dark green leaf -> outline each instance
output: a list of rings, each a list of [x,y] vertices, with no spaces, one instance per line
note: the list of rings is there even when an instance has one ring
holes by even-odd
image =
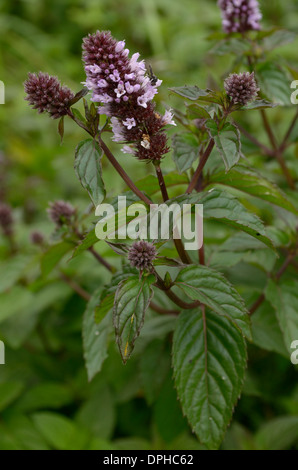
[[[218,129],[217,124],[212,120],[207,120],[205,124],[208,131],[210,137],[214,139],[216,147],[222,158],[224,162],[227,171],[229,171],[233,166],[237,164],[241,156],[241,144],[240,133],[237,127],[230,123],[226,123],[222,129]]]
[[[241,333],[225,318],[209,311],[204,315],[201,310],[184,311],[179,317],[176,326],[173,343],[173,361],[175,382],[183,410],[200,441],[210,449],[217,449],[223,438],[242,388],[246,363],[246,345]]]
[[[153,295],[152,283],[155,282],[155,277],[152,275],[148,276],[143,276],[140,280],[139,276],[133,276],[128,279],[121,282],[118,287],[115,297],[113,317],[117,341],[123,362],[126,363],[130,356],[133,350],[135,341],[139,335],[144,322],[145,313],[148,308]]]
[[[220,315],[224,316],[230,320],[247,338],[251,339],[250,319],[243,300],[236,290],[224,276],[213,269],[201,265],[199,266],[190,266],[181,270],[175,281],[175,285],[179,286],[192,300],[197,300],[203,303]]]
[[[199,151],[199,145],[197,139],[191,134],[178,134],[173,137],[173,158],[176,164],[179,173],[182,173],[192,167],[194,161],[198,159]]]
[[[290,97],[291,95],[291,89],[290,87],[292,79],[288,77],[286,70],[277,64],[271,62],[267,62],[258,66],[256,76],[262,92],[271,100],[282,105],[291,105]]]
[[[209,183],[216,183],[232,187],[256,197],[265,200],[290,211],[296,214],[298,214],[297,210],[287,198],[285,194],[278,187],[278,186],[271,182],[261,175],[249,168],[238,164],[237,168],[232,169],[229,173],[219,172],[221,173],[215,173],[210,176]]]
[[[266,292],[266,297],[267,299],[275,310],[279,324],[283,334],[285,344],[289,352],[292,353],[291,345],[293,341],[298,340],[298,283],[296,280],[292,280],[276,283],[272,280],[269,280]]]
[[[111,331],[112,323],[111,315],[107,314],[97,325],[95,322],[95,308],[99,305],[100,301],[101,288],[94,293],[85,310],[83,322],[83,337],[84,355],[89,381],[101,370],[102,365],[108,354],[107,352],[109,335]]]
[[[105,190],[102,178],[101,159],[102,153],[97,142],[92,139],[88,139],[83,141],[77,146],[75,156],[75,163],[74,167],[77,175],[82,185],[87,191],[92,201],[95,206],[99,205],[105,197]]]

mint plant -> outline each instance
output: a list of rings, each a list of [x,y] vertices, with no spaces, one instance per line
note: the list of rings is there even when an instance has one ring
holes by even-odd
[[[94,208],[107,201],[116,207],[113,197],[119,195],[104,185],[105,176],[102,162],[105,157],[128,185],[126,195],[130,205],[141,202],[147,211],[158,201],[166,205],[203,204],[206,233],[204,245],[196,252],[186,250],[183,240],[174,238],[166,244],[159,239],[130,241],[119,238],[120,225],[116,227],[114,240],[107,240],[107,247],[122,260],[113,265],[94,248],[98,241],[93,224],[85,227],[86,217],[65,201],[51,202],[48,213],[55,226],[55,243],[46,247],[41,233],[32,234],[32,241],[43,249],[42,264],[44,275],[48,275],[68,252],[75,258],[87,249],[108,272],[106,285],[89,293],[61,270],[60,278],[74,289],[87,303],[83,325],[84,353],[89,380],[99,373],[106,357],[113,328],[123,364],[127,363],[139,343],[142,349],[142,328],[147,318],[167,318],[166,336],[171,344],[172,366],[178,398],[190,425],[202,445],[214,450],[220,446],[243,387],[247,365],[247,348],[254,342],[268,350],[277,349],[270,341],[272,322],[281,334],[290,357],[292,341],[298,338],[297,305],[297,283],[288,271],[297,268],[297,211],[295,201],[296,173],[287,165],[287,153],[293,143],[293,133],[298,116],[297,111],[280,143],[277,138],[276,122],[272,127],[269,114],[271,108],[290,105],[290,68],[266,56],[279,44],[295,37],[287,31],[261,29],[259,3],[254,0],[223,0],[218,2],[223,18],[223,33],[216,33],[209,39],[213,42],[212,55],[235,54],[233,70],[226,71],[213,89],[185,85],[172,88],[165,112],[157,109],[154,99],[162,83],[137,53],[130,54],[123,40],[117,41],[110,32],[96,32],[83,39],[83,61],[86,77],[83,89],[75,93],[47,73],[30,74],[25,84],[26,99],[33,108],[59,121],[58,130],[62,140],[64,136],[64,121],[67,117],[86,132],[88,138],[76,145],[74,169]],[[117,149],[140,164],[147,163],[148,175],[139,182],[127,173],[117,159]],[[268,177],[254,168],[253,159],[255,155],[278,162],[281,188]],[[243,286],[235,285],[237,276],[241,277],[241,263],[259,267],[265,274],[263,285],[255,286],[244,272]],[[270,145],[263,144],[249,129],[255,115],[260,115]],[[178,171],[167,173],[163,172],[163,159],[171,151]],[[262,221],[253,198],[260,199],[269,212],[268,220]],[[223,227],[223,236],[218,240],[212,239],[213,227]],[[8,209],[1,206],[0,223],[10,218]],[[255,326],[252,319],[264,307]],[[170,130],[174,125],[176,133],[171,137]],[[6,225],[6,235],[10,236],[10,226]]]

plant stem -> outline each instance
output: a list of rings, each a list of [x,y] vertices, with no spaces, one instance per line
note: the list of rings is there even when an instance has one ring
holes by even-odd
[[[60,274],[60,278],[72,288],[78,295],[84,299],[84,300],[89,301],[91,297],[89,293],[86,291],[80,286],[72,279],[63,272],[61,270]]]
[[[298,119],[298,111],[297,111],[287,132],[280,147],[280,150],[282,153],[285,149],[287,145],[289,139],[293,131],[295,126]]]
[[[99,144],[105,154],[110,162],[125,182],[130,189],[142,200],[148,205],[152,205],[152,201],[148,198],[138,189],[130,178],[119,163],[118,162],[110,150],[107,146],[103,141],[101,137],[99,135],[98,140]]]
[[[211,139],[202,157],[189,185],[186,191],[187,194],[190,194],[196,186],[197,182],[199,179],[202,173],[204,167],[212,151],[215,144],[214,139]]]
[[[260,142],[244,128],[238,123],[235,123],[241,132],[242,133],[253,143],[262,150],[263,153],[268,156],[274,156],[274,152],[269,148]]]
[[[168,310],[163,308],[159,306],[153,302],[151,300],[150,304],[150,308],[156,312],[160,314],[169,314],[178,315],[179,313],[179,311],[177,310]]]
[[[155,270],[154,273],[156,276],[157,280],[155,285],[160,289],[165,292],[168,298],[178,306],[183,309],[192,309],[202,304],[198,301],[195,301],[191,303],[184,302],[184,301],[177,296],[174,292],[169,289],[171,288],[166,287],[163,280],[162,279]]]
[[[295,252],[290,252],[292,253],[289,253],[285,261],[275,276],[269,276],[272,278],[276,277],[275,278],[276,281],[280,281],[279,280],[286,270],[289,265],[293,260],[295,258],[296,254]],[[250,309],[248,314],[252,315],[258,308],[263,302],[265,299],[265,295],[266,294],[262,293]]]
[[[99,253],[97,253],[93,247],[91,247],[87,250],[90,252],[91,252],[94,257],[107,269],[112,273],[115,273],[115,268],[108,263]]]
[[[108,270],[112,273],[115,273],[116,269],[105,260],[100,254],[96,252],[93,246],[92,246],[88,248],[88,250],[95,258],[101,264]],[[83,235],[78,229],[75,224],[72,227],[73,231],[78,238],[80,240],[84,239]]]
[[[155,165],[156,172],[160,188],[162,195],[164,203],[165,202],[169,200],[169,198],[166,186],[162,172],[160,165]],[[191,260],[190,260],[189,256],[185,250],[181,239],[173,239],[177,251],[182,262],[186,264],[191,264]]]
[[[260,110],[264,126],[274,151],[273,155],[276,157],[287,181],[287,182],[291,189],[295,189],[295,185],[293,180],[289,171],[282,155],[281,147],[279,148],[274,135],[266,114],[264,110]]]

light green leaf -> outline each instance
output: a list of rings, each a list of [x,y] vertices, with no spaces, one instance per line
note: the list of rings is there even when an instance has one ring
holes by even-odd
[[[260,109],[273,108],[279,105],[276,104],[264,99],[258,99],[256,100],[251,102],[245,106],[242,107],[238,110],[251,110]]]
[[[218,129],[217,124],[212,120],[207,120],[205,125],[210,136],[210,138],[213,138],[217,149],[221,156],[224,162],[225,166],[227,172],[235,165],[237,164],[241,156],[241,142],[240,133],[237,127],[230,123],[226,123],[222,129]]]
[[[272,280],[269,280],[265,294],[267,299],[275,310],[279,324],[283,334],[285,344],[289,352],[292,353],[293,351],[291,347],[292,342],[298,339],[298,281],[294,280],[289,280],[277,283]]]
[[[60,243],[50,246],[47,250],[43,255],[41,259],[41,270],[44,277],[48,276],[51,272],[69,251],[74,248],[75,244],[70,242],[64,241],[60,242]]]
[[[80,142],[76,149],[75,156],[75,166],[74,164],[75,171],[82,185],[87,191],[95,207],[103,201],[105,197],[105,190],[102,178],[102,172],[100,160],[102,155],[98,143],[91,139],[87,139],[87,140]]]
[[[115,297],[113,317],[116,335],[116,340],[118,344],[121,356],[124,363],[126,363],[130,356],[133,350],[135,341],[139,335],[144,322],[145,313],[148,308],[153,295],[152,285],[155,281],[155,275],[144,276],[140,279],[138,275],[129,278],[121,282],[118,287]]]
[[[100,302],[100,295],[102,291],[102,288],[95,291],[87,305],[84,315],[83,322],[83,331],[82,329],[83,340],[84,356],[89,382],[101,369],[102,365],[108,354],[108,345],[109,335],[112,329],[112,322],[111,315],[107,314],[99,323],[95,324],[95,310]]]
[[[174,374],[176,386],[183,410],[201,443],[206,445],[210,449],[217,449],[221,443],[243,385],[246,362],[246,345],[241,333],[225,318],[214,313],[207,311],[205,317],[200,309],[182,312],[177,321],[173,342],[173,360]]]
[[[0,383],[0,412],[1,412],[5,409],[20,396],[24,388],[24,384],[22,382],[18,381],[12,381],[10,382],[6,382]]]
[[[292,445],[298,441],[298,416],[280,416],[280,417],[273,419],[269,421],[264,425],[260,428],[255,437],[256,442],[258,450],[283,450],[290,449]]]
[[[190,266],[181,270],[175,281],[175,285],[179,286],[191,299],[200,301],[218,314],[223,316],[230,320],[247,338],[251,339],[250,323],[250,319],[243,300],[236,290],[223,275],[212,269],[201,265],[199,266]]]
[[[233,196],[229,193],[219,188],[214,188],[206,192],[198,193],[194,193],[188,196],[184,195],[170,200],[166,203],[169,205],[176,203],[181,206],[184,204],[203,204],[203,213],[205,219],[215,219],[242,231],[247,233],[274,250],[276,250],[270,238],[268,237],[262,222],[257,216],[251,213]]]
[[[72,258],[76,257],[82,253],[87,250],[98,242],[99,242],[99,240],[96,235],[95,232],[95,228],[93,229],[87,233],[83,239],[75,249],[73,253]]]
[[[269,302],[264,302],[258,308],[251,318],[252,324],[252,331],[253,341],[256,345],[265,350],[277,352],[288,359],[289,358],[289,354],[286,349],[282,333],[275,312],[273,308]]]
[[[253,170],[242,165],[238,165],[237,168],[232,169],[229,173],[220,172],[211,175],[208,184],[218,184],[232,187],[256,197],[267,201],[290,211],[296,214],[298,214],[297,210],[278,186],[268,180],[264,177]]]
[[[170,88],[170,91],[184,98],[186,98],[192,101],[200,101],[221,104],[222,100],[220,94],[209,89],[203,90],[196,86],[183,86],[181,87]]]
[[[170,355],[165,340],[154,339],[146,348],[142,353],[140,361],[140,376],[144,390],[144,394],[147,402],[149,405],[153,403],[158,396],[161,388],[167,376],[170,369]]]
[[[197,160],[199,156],[199,145],[197,140],[193,134],[176,134],[173,138],[173,158],[179,172],[182,173],[191,168],[195,160]]]
[[[59,414],[48,412],[42,412],[32,415],[33,422],[50,446],[51,445],[54,449],[61,450],[84,450],[89,442],[90,438],[87,432],[82,427],[77,425],[69,419]]]
[[[263,93],[271,100],[281,105],[285,105],[287,106],[291,105],[290,96],[291,98],[291,80],[287,74],[284,68],[283,68],[277,64],[270,62],[260,64],[257,68],[256,73],[256,77]]]

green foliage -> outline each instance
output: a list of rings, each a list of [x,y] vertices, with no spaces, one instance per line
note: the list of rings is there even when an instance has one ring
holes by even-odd
[[[0,339],[5,345],[5,365],[0,365],[0,450],[195,450],[200,449],[265,450],[298,449],[297,421],[298,411],[297,365],[291,363],[294,342],[298,340],[297,301],[297,120],[293,120],[297,110],[291,102],[291,82],[297,79],[297,13],[294,1],[261,2],[263,17],[262,30],[228,35],[220,32],[220,13],[215,2],[187,0],[182,3],[169,0],[147,2],[135,0],[85,0],[83,8],[79,0],[16,2],[3,1],[1,12],[1,45],[0,78],[6,86],[5,105],[0,105],[0,200],[13,206],[13,236],[6,236],[0,226]],[[163,83],[156,98],[156,111],[173,108],[176,130],[168,129],[169,154],[160,163],[169,198],[162,196],[155,168],[120,152],[120,146],[111,139],[110,118],[105,121],[81,84],[86,78],[80,63],[82,37],[104,25],[118,41],[124,39],[131,52],[139,52]],[[141,273],[130,266],[127,257],[132,241],[116,238],[125,220],[117,211],[117,195],[126,195],[129,206],[141,202],[126,178],[122,179],[100,147],[99,134],[138,189],[154,203],[204,204],[204,247],[180,259],[173,240],[154,240],[158,253],[150,270]],[[55,122],[30,110],[24,100],[23,83],[29,71],[42,71],[57,76],[74,91],[70,114]],[[260,92],[257,99],[244,106],[233,105],[224,90],[224,80],[229,74],[254,70]],[[99,241],[95,233],[94,207],[104,201],[113,205],[118,219],[112,241]],[[77,210],[72,225],[54,226],[47,218],[46,211],[49,201],[68,200]],[[31,243],[36,230],[44,236],[39,245]],[[202,171],[194,182],[200,164]]]

